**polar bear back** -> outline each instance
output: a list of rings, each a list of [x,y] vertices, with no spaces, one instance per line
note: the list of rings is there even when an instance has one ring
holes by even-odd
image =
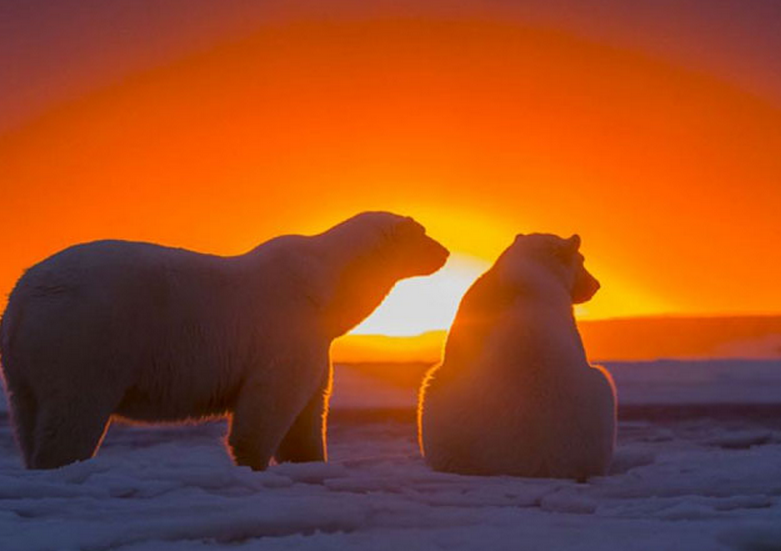
[[[285,270],[261,268],[263,264],[293,263],[276,252],[272,242],[263,255],[252,257],[221,257],[144,243],[117,241],[101,241],[71,247],[32,267],[18,283],[4,318],[7,339],[18,337],[14,347],[3,347],[26,360],[22,366],[12,358],[3,358],[5,373],[52,386],[68,386],[77,368],[70,364],[84,356],[84,365],[77,369],[82,379],[100,381],[109,379],[130,390],[125,405],[117,412],[138,420],[161,420],[223,413],[241,382],[248,357],[259,352],[264,340],[274,340],[275,328],[285,327],[285,306],[290,305],[295,273]],[[72,359],[67,364],[57,359],[63,356]],[[46,373],[32,372],[45,367]]]

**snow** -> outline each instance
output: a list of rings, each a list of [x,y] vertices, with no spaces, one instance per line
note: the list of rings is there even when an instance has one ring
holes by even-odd
[[[608,362],[604,364],[610,371],[621,393],[621,402],[627,404],[727,404],[731,403],[748,404],[781,404],[781,360],[730,360],[677,361],[671,360],[652,362]]]
[[[781,360],[753,360],[714,359],[710,360],[664,360],[649,362],[597,362],[609,370],[617,386],[620,404],[628,406],[683,405],[781,405]],[[342,366],[336,371],[335,388],[339,389],[331,402],[334,407],[367,409],[386,408],[415,408],[419,383],[427,367],[419,364],[390,364],[386,366]],[[418,375],[410,378],[409,370],[416,370]]]
[[[374,402],[380,409],[356,409],[359,397],[352,395],[349,369],[337,377],[329,444],[331,460],[328,464],[282,464],[260,473],[232,465],[221,443],[227,426],[222,422],[172,427],[112,426],[97,458],[52,471],[26,471],[21,468],[6,416],[0,416],[0,550],[156,550],[345,549],[416,550],[422,549],[723,550],[781,550],[781,417],[761,414],[697,415],[680,418],[635,415],[620,422],[618,451],[610,475],[581,484],[573,481],[449,475],[430,471],[418,455],[412,411],[393,414],[397,402]],[[702,362],[688,373],[689,364],[662,363],[621,365],[614,369],[620,396],[626,395],[631,405],[664,408],[667,385],[677,376],[689,391],[674,395],[673,405],[686,398],[705,407],[707,398],[732,404],[724,388],[731,387],[743,403],[781,404],[780,363]],[[360,400],[371,401],[371,384],[360,394]],[[744,384],[764,391],[751,393],[739,386]]]

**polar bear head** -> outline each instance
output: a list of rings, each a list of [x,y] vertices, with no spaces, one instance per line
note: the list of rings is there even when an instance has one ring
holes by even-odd
[[[366,213],[373,214],[381,237],[379,247],[384,249],[387,264],[399,279],[408,277],[429,275],[440,269],[446,261],[449,255],[449,251],[437,241],[426,235],[426,229],[411,217],[403,217],[389,213]]]
[[[395,280],[416,276],[429,275],[443,266],[449,255],[448,250],[426,234],[425,228],[411,217],[398,215],[388,212],[364,212],[346,220],[320,235],[328,239],[330,252],[343,258],[346,269],[371,268],[371,271],[380,271],[383,275]]]
[[[584,257],[579,250],[581,242],[580,237],[576,234],[566,239],[550,234],[517,235],[514,242],[502,255],[497,263],[500,277],[504,284],[521,292],[551,290],[555,288],[565,290],[574,305],[590,300],[600,287],[599,281],[584,267]]]
[[[317,247],[323,252],[327,264],[333,271],[333,282],[326,293],[324,302],[329,313],[329,324],[335,334],[341,334],[359,323],[375,309],[399,280],[416,276],[429,275],[443,266],[449,255],[448,250],[426,234],[425,228],[413,219],[387,212],[364,212],[341,223],[316,237]]]

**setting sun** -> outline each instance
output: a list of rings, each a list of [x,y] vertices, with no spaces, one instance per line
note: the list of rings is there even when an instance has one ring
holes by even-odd
[[[488,266],[485,262],[464,255],[453,254],[443,268],[431,276],[406,280],[398,282],[386,299],[375,312],[351,332],[355,334],[378,334],[392,336],[414,336],[428,331],[448,328],[452,322],[461,297],[472,283]]]

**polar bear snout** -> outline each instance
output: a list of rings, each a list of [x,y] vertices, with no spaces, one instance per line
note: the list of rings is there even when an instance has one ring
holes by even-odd
[[[410,217],[396,217],[393,221],[393,226],[390,234],[393,240],[394,257],[401,277],[409,277],[430,275],[440,269],[445,263],[450,254],[448,249],[432,238],[427,235],[425,227]]]
[[[450,254],[448,249],[432,238],[423,234],[413,249],[409,258],[411,266],[410,267],[413,271],[412,275],[429,275],[440,269],[446,262]]]
[[[572,292],[572,298],[573,304],[579,304],[589,301],[601,287],[599,281],[589,272],[583,267],[581,267],[574,284]]]

